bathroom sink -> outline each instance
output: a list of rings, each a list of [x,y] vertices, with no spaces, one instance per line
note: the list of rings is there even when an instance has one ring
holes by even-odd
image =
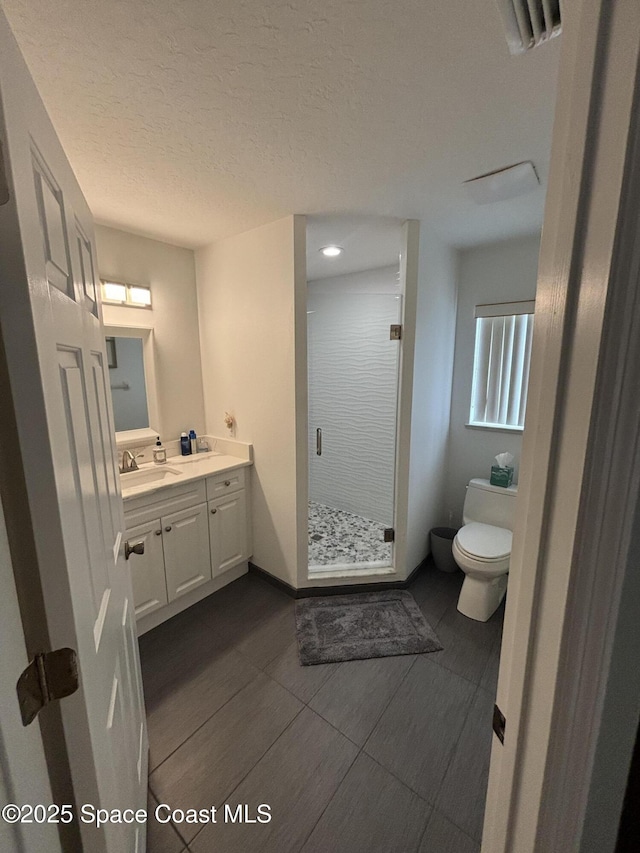
[[[180,476],[182,472],[175,468],[160,466],[149,469],[142,469],[130,472],[120,474],[121,485],[123,489],[127,489],[136,486],[154,483],[165,483],[170,480]]]

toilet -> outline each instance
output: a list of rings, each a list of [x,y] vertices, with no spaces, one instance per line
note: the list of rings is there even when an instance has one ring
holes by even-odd
[[[457,606],[458,611],[472,619],[483,622],[488,621],[500,604],[506,592],[512,541],[512,532],[517,486],[503,487],[491,485],[488,479],[475,478],[468,483],[463,510],[463,526],[454,538],[452,549],[453,557],[466,576],[460,594]]]

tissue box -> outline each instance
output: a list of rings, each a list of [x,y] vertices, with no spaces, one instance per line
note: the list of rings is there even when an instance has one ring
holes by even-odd
[[[490,484],[496,486],[507,487],[511,485],[513,481],[514,469],[511,465],[507,467],[491,466]]]

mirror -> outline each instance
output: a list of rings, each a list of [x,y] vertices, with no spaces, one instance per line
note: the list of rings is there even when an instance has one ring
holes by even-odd
[[[158,415],[152,328],[105,326],[105,339],[117,445],[122,447],[152,443],[161,430]]]
[[[150,427],[149,420],[143,356],[142,340],[138,338],[116,337],[106,337],[110,381],[115,427],[116,432]]]

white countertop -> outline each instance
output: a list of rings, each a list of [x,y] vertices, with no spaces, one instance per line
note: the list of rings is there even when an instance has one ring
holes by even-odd
[[[140,464],[137,471],[120,475],[123,501],[200,479],[218,473],[229,471],[233,469],[252,465],[251,461],[235,456],[214,452],[198,453],[193,456],[177,456],[169,457],[166,463],[158,464],[153,462]],[[151,480],[144,482],[135,482],[146,475],[150,476],[156,473],[161,474],[164,470],[165,476],[160,480]]]

